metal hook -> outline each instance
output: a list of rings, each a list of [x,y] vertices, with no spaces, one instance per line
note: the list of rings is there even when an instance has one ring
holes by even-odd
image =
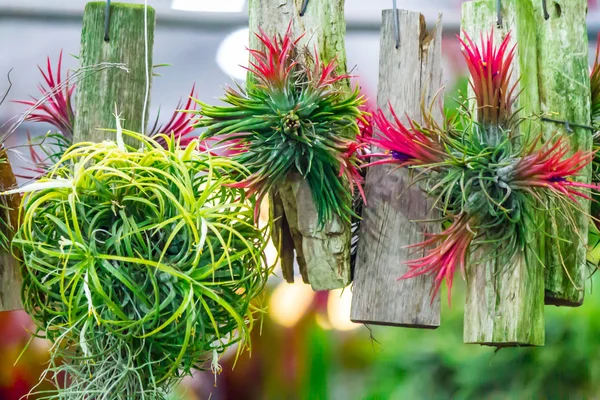
[[[305,15],[308,5],[309,0],[304,0],[301,9],[299,14],[301,18],[302,17]]]
[[[395,44],[395,48],[399,50],[400,44],[400,37],[399,16],[399,12],[397,6],[397,0],[393,0],[393,16],[394,28]]]
[[[545,21],[546,19],[547,21],[550,17],[549,13],[548,12],[547,6],[547,2],[546,0],[542,0],[542,6],[544,14]]]
[[[110,13],[110,0],[107,0],[106,3],[105,15],[104,32],[104,40],[105,42],[109,42],[109,33]]]
[[[503,23],[503,19],[501,7],[501,0],[497,0],[496,6],[497,16],[497,25],[500,29],[502,27]]]

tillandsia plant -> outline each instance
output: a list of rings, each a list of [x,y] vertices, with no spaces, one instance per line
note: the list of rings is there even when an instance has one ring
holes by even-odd
[[[292,38],[291,25],[283,36],[268,37],[262,30],[257,36],[265,50],[252,49],[248,83],[246,87],[228,88],[223,100],[227,106],[214,106],[198,102],[201,107],[196,126],[207,128],[202,137],[210,138],[219,135],[227,135],[227,140],[236,140],[237,151],[232,157],[247,167],[253,173],[237,185],[246,188],[261,200],[270,192],[277,190],[291,173],[299,173],[309,185],[318,214],[319,224],[323,225],[337,215],[349,223],[354,215],[352,205],[352,192],[355,187],[362,191],[358,154],[361,145],[355,141],[359,131],[358,121],[362,120],[363,112],[360,108],[364,101],[357,88],[353,93],[336,86],[349,76],[336,74],[337,62],[322,63],[318,56],[299,44],[302,37]]]
[[[39,137],[33,138],[29,137],[29,151],[33,166],[25,168],[25,173],[18,175],[24,178],[34,179],[46,173],[54,164],[60,160],[64,151],[72,145],[73,140],[76,112],[74,105],[74,95],[76,84],[69,77],[69,71],[63,72],[62,57],[62,51],[59,55],[57,64],[54,68],[48,56],[45,70],[38,66],[44,81],[39,87],[42,97],[38,99],[34,97],[30,100],[20,100],[15,102],[31,107],[25,116],[25,121],[40,122],[52,125],[56,130]],[[181,146],[186,146],[196,138],[193,134],[195,129],[192,123],[193,115],[183,110],[195,110],[195,104],[191,99],[196,96],[195,85],[193,85],[186,103],[179,102],[169,121],[164,124],[159,124],[160,112],[157,116],[155,123],[148,133],[150,137],[154,137],[161,145],[166,146],[167,142],[157,134],[172,135]],[[207,142],[197,144],[201,150],[206,150],[209,146]]]
[[[541,143],[541,134],[530,138],[519,133],[519,126],[522,120],[514,106],[518,95],[511,68],[515,47],[510,46],[510,33],[499,46],[494,45],[493,32],[477,46],[466,33],[461,41],[463,51],[470,73],[476,107],[472,112],[466,103],[457,114],[440,126],[426,110],[423,125],[411,120],[405,125],[391,109],[391,121],[380,111],[373,116],[378,136],[366,140],[386,152],[370,154],[374,158],[369,165],[388,163],[414,170],[415,183],[420,183],[442,216],[443,228],[440,233],[428,234],[423,242],[412,246],[425,254],[408,262],[409,270],[402,278],[409,278],[424,274],[435,275],[432,293],[432,300],[445,279],[448,289],[449,303],[454,275],[457,269],[464,274],[466,268],[475,268],[491,259],[506,260],[501,269],[510,267],[510,261],[517,253],[531,250],[531,234],[543,234],[532,212],[539,210],[560,210],[572,224],[574,212],[580,211],[578,199],[589,199],[589,191],[596,186],[578,182],[573,178],[593,160],[593,152],[576,151],[571,157],[568,143],[560,137]],[[478,257],[469,257],[477,251]]]
[[[36,393],[36,398],[69,399],[164,399],[179,380],[210,360],[216,372],[219,354],[237,342],[238,355],[248,345],[255,315],[260,309],[260,297],[270,272],[264,257],[268,234],[255,226],[253,218],[254,202],[243,190],[232,186],[234,176],[247,176],[248,170],[233,160],[197,151],[198,143],[194,139],[184,149],[172,136],[160,135],[155,140],[130,131],[121,132],[138,142],[133,148],[124,144],[117,128],[117,142],[81,143],[71,146],[44,178],[18,190],[24,193],[20,217],[22,224],[12,244],[22,257],[22,304],[38,326],[38,334],[52,341],[50,365],[45,376],[55,382],[57,391]]]

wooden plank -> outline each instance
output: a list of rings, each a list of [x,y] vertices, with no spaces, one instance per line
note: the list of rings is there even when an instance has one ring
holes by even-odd
[[[537,53],[540,85],[539,92],[541,111],[549,118],[587,126],[591,126],[591,95],[588,60],[588,38],[586,24],[587,0],[555,0],[547,2],[549,18],[545,19],[541,0],[531,0],[534,8],[534,18],[537,28]],[[568,306],[580,306],[583,302],[587,267],[586,258],[587,237],[589,218],[583,213],[574,214],[576,229],[562,216],[561,212],[552,211],[550,216],[546,221],[546,230],[550,235],[545,242],[545,304]],[[548,122],[543,124],[545,138],[550,139],[558,134],[568,138],[573,150],[591,151],[593,132],[581,128],[573,127],[569,132],[565,125]],[[591,165],[580,173],[580,181],[589,183],[591,178]],[[589,213],[590,203],[581,198],[580,203],[582,208]]]
[[[320,230],[318,226],[317,213],[308,184],[299,175],[291,174],[286,184],[279,188],[277,195],[270,195],[273,201],[271,211],[274,218],[274,238],[279,242],[282,268],[286,280],[293,282],[294,259],[296,261],[305,282],[309,282],[315,291],[341,288],[350,284],[350,248],[351,226],[336,216]],[[291,21],[293,34],[297,37],[305,32],[302,44],[308,45],[311,50],[316,49],[322,61],[327,62],[336,57],[338,64],[338,74],[346,73],[344,0],[311,0],[304,16],[300,16],[303,0],[249,0],[250,48],[259,48],[260,44],[254,34],[261,29],[269,35],[282,34],[286,31]],[[349,82],[346,80],[340,83],[344,88],[349,88]]]
[[[437,224],[416,223],[412,221],[431,219],[431,204],[419,187],[410,185],[409,171],[388,165],[369,167],[366,180],[367,205],[363,210],[359,244],[354,279],[351,321],[363,323],[428,328],[437,328],[440,323],[440,299],[438,295],[431,304],[430,292],[434,276],[424,276],[398,281],[408,270],[405,262],[420,255],[413,250],[407,249],[407,245],[417,244],[423,240],[422,232],[433,232]],[[442,38],[441,17],[434,29],[428,35],[423,17],[420,13],[403,10],[399,12],[400,40],[399,48],[395,49],[394,21],[395,15],[392,10],[384,10],[380,46],[380,66],[378,96],[378,106],[389,114],[388,101],[400,115],[407,114],[418,122],[421,118],[421,101],[429,105],[442,86],[441,50]],[[442,115],[437,106],[435,116],[440,122]]]
[[[22,280],[20,272],[20,264],[11,253],[0,249],[0,312],[22,309],[21,294],[21,288]],[[3,209],[1,217],[6,219],[12,229],[4,229],[4,233],[10,241],[14,235],[14,233],[17,228],[20,199],[19,193],[7,196],[2,196],[2,206],[8,207],[8,210]],[[0,191],[8,190],[17,187],[17,181],[7,157],[6,151],[3,148],[0,152]]]
[[[75,121],[74,142],[114,140],[114,133],[98,130],[109,128],[115,129],[115,104],[120,115],[124,129],[143,132],[142,117],[146,93],[146,73],[149,72],[151,83],[152,67],[152,52],[154,39],[155,13],[153,8],[148,7],[147,18],[148,53],[147,66],[145,52],[145,25],[144,6],[138,4],[112,3],[110,7],[109,41],[104,41],[105,10],[107,2],[91,2],[86,5],[84,13],[81,40],[80,67],[88,67],[104,63],[124,63],[128,71],[118,68],[107,68],[86,75],[78,84],[76,104],[77,115]],[[146,106],[147,118],[149,105]]]
[[[543,345],[545,337],[544,326],[544,278],[543,267],[535,253],[538,251],[536,239],[531,237],[532,250],[516,256],[511,260],[500,258],[490,262],[472,265],[483,256],[479,253],[471,257],[471,266],[466,270],[467,283],[464,325],[464,342],[501,347],[517,346]],[[521,93],[514,109],[521,109],[522,116],[530,116],[539,112],[539,105],[537,47],[533,9],[530,2],[518,0],[503,0],[502,5],[503,27],[496,27],[496,0],[479,0],[462,3],[462,27],[470,36],[478,41],[481,33],[488,34],[493,28],[497,44],[511,31],[513,43],[518,43],[513,68],[513,80],[519,79]],[[533,122],[529,121],[521,125],[522,132],[539,132],[540,127]]]

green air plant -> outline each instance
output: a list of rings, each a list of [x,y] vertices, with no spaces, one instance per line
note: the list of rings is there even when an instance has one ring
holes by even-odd
[[[350,224],[354,214],[352,204],[353,190],[356,186],[362,194],[358,153],[362,146],[355,141],[364,112],[360,108],[364,101],[358,90],[349,93],[346,89],[337,87],[340,81],[347,79],[348,75],[336,75],[337,64],[335,60],[327,64],[321,62],[317,55],[299,45],[300,38],[292,38],[290,26],[285,35],[271,38],[261,31],[257,36],[265,50],[252,49],[248,83],[246,87],[228,88],[224,100],[227,106],[213,106],[198,101],[200,108],[196,126],[207,128],[202,137],[209,138],[224,134],[234,150],[233,158],[252,171],[249,177],[240,181],[239,186],[247,189],[261,200],[269,193],[277,190],[291,173],[299,173],[309,185],[321,227],[337,215]]]
[[[211,359],[213,369],[218,370],[218,355],[236,343],[238,355],[248,344],[256,313],[261,311],[260,297],[270,272],[263,254],[269,232],[255,226],[253,218],[254,200],[233,185],[235,177],[248,175],[247,170],[235,161],[198,151],[198,141],[193,139],[184,149],[172,136],[160,135],[152,139],[130,131],[121,132],[137,141],[136,148],[124,145],[119,127],[116,142],[79,143],[67,150],[57,164],[41,180],[18,190],[24,193],[20,215],[21,226],[12,243],[23,261],[23,306],[37,324],[38,334],[52,341],[51,358],[46,377],[55,380],[56,392],[38,392],[38,398],[81,399],[163,399],[180,379]]]
[[[528,138],[519,133],[519,125],[522,119],[513,108],[517,95],[516,84],[512,84],[512,64],[515,48],[509,48],[510,33],[498,47],[494,45],[492,32],[479,47],[465,34],[465,41],[461,40],[464,55],[470,72],[476,107],[472,112],[466,104],[441,126],[426,110],[425,123],[421,125],[413,121],[404,125],[392,110],[393,120],[388,120],[381,111],[374,114],[374,122],[379,135],[367,140],[386,152],[370,155],[375,158],[369,165],[387,163],[413,169],[415,179],[433,200],[443,219],[442,233],[427,234],[424,241],[414,246],[424,256],[408,261],[409,271],[402,278],[410,278],[425,274],[435,275],[432,298],[436,295],[442,282],[446,280],[449,298],[455,271],[459,269],[464,274],[466,268],[475,268],[491,259],[511,260],[517,253],[531,249],[531,234],[545,234],[535,220],[534,211],[560,210],[576,230],[572,214],[581,211],[577,198],[589,199],[589,189],[596,189],[594,185],[578,182],[573,178],[592,161],[593,153],[578,151],[568,158],[570,147],[562,137],[541,143],[541,134]],[[476,251],[481,257],[469,258]]]

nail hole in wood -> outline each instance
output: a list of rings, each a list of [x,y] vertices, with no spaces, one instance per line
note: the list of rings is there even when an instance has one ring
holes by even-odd
[[[562,9],[559,3],[555,2],[554,3],[555,13],[557,18],[560,18],[562,15]]]

